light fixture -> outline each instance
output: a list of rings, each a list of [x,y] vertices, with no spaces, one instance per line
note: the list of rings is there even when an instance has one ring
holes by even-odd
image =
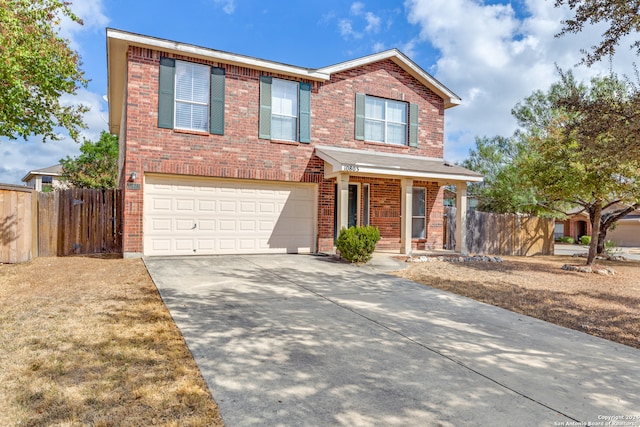
[[[137,173],[136,172],[132,172],[130,175],[130,179],[129,180],[130,182],[134,182],[135,181],[137,177]]]

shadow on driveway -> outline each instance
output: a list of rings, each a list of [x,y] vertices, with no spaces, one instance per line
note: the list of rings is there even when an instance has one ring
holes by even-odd
[[[222,256],[180,258],[147,258],[144,262],[195,358],[228,426],[273,425],[343,425],[347,426],[402,425],[508,425],[535,426],[571,422],[596,422],[608,415],[637,415],[640,411],[639,373],[640,351],[375,271],[371,268],[333,262],[330,258],[306,255]]]

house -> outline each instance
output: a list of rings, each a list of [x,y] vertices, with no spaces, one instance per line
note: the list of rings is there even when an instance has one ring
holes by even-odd
[[[48,167],[29,171],[22,179],[26,186],[33,188],[37,191],[42,192],[50,191],[56,188],[67,188],[66,183],[61,182],[60,178],[62,175],[62,164],[58,164]]]
[[[479,174],[443,161],[444,111],[461,103],[459,97],[396,49],[317,69],[294,66],[114,29],[107,29],[109,132],[120,135],[119,181],[124,193],[123,256],[324,252],[334,252],[335,237],[342,227],[370,224],[379,228],[382,238],[377,247],[407,253],[416,249],[443,248],[443,186],[455,184],[460,205],[466,205],[466,184],[483,180]],[[459,223],[464,224],[465,209],[459,209]],[[465,253],[463,237],[457,249]]]
[[[636,209],[636,210],[617,221],[616,225],[608,230],[606,238],[614,242],[616,246],[625,247],[640,247],[640,209]]]
[[[456,201],[457,197],[455,191],[445,187],[444,192],[444,198],[443,202],[445,207],[456,207]],[[478,197],[471,195],[467,195],[467,210],[476,210],[478,203]]]
[[[640,247],[640,208],[623,217],[612,227],[607,232],[606,239],[614,242],[616,246],[627,247]],[[592,231],[589,215],[583,210],[579,208],[572,211],[565,221],[556,220],[554,234],[555,239],[563,237],[572,237],[577,243],[582,235],[590,236]],[[602,212],[613,209],[620,209],[621,205],[615,205]]]

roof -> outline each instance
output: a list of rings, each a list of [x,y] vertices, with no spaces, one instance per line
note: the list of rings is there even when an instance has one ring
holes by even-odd
[[[305,68],[257,58],[197,46],[110,28],[106,29],[107,42],[108,95],[109,105],[109,131],[114,134],[119,134],[123,107],[127,69],[127,52],[129,46],[148,48],[190,57],[213,61],[226,64],[242,66],[267,72],[317,81],[328,81],[333,73],[339,72],[388,59],[391,60],[443,99],[445,108],[449,108],[460,104],[461,98],[450,90],[397,49],[392,49],[330,66],[317,69]]]
[[[22,179],[23,182],[27,182],[31,180],[35,176],[61,176],[63,167],[61,164],[55,165],[39,169],[32,170],[27,173]]]
[[[479,182],[483,180],[482,175],[468,169],[449,163],[443,159],[399,154],[393,154],[362,150],[323,146],[316,146],[316,155],[329,164],[331,168],[326,173],[330,175],[345,172],[355,175],[381,175],[388,176],[435,180],[444,183],[451,183],[464,181]]]

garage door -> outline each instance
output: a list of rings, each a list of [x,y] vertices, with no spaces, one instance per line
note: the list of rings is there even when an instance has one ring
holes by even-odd
[[[149,256],[164,255],[241,254],[266,253],[293,253],[312,252],[315,248],[315,188],[314,184],[280,183],[257,181],[206,179],[191,179],[172,176],[147,174],[145,178],[144,193],[144,254]]]
[[[622,220],[616,225],[614,230],[608,230],[606,238],[615,242],[617,246],[628,246],[626,247],[640,246],[640,220],[635,218],[630,220]]]

